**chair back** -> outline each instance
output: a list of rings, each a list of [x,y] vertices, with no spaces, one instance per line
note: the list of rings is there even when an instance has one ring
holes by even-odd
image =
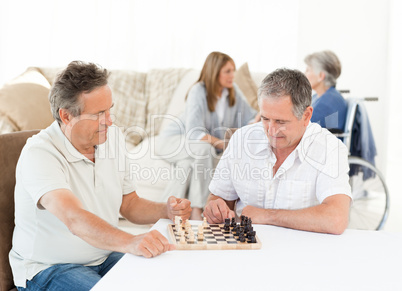
[[[16,181],[15,178],[15,173],[16,167],[21,151],[29,137],[39,132],[39,130],[32,130],[30,131],[23,131],[5,134],[0,135],[0,217],[0,290],[9,290],[14,287],[13,278],[8,256],[12,246],[12,237],[15,224],[14,223],[14,190]]]
[[[347,148],[350,154],[351,145],[352,137],[352,132],[353,126],[355,121],[356,113],[358,106],[359,100],[355,98],[348,98],[347,100],[346,98],[347,104],[347,111],[345,124],[344,131],[343,135],[340,135],[343,137],[343,141]]]

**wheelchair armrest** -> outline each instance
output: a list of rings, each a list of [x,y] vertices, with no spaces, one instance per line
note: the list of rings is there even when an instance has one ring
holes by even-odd
[[[344,132],[343,130],[336,128],[327,128],[327,130],[334,134],[343,134]]]

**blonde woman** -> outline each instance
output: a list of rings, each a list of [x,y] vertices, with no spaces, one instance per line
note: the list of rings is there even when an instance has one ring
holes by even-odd
[[[232,58],[222,52],[212,52],[207,57],[198,80],[190,89],[186,98],[185,110],[181,116],[170,124],[160,135],[156,148],[156,154],[173,164],[175,171],[170,180],[169,186],[165,190],[165,196],[168,197],[174,193],[177,197],[188,198],[193,209],[191,219],[197,220],[201,219],[201,215],[209,193],[208,187],[212,177],[216,157],[223,149],[224,143],[223,138],[227,128],[238,128],[253,122],[256,117],[256,111],[249,106],[243,94],[234,82],[235,63]]]

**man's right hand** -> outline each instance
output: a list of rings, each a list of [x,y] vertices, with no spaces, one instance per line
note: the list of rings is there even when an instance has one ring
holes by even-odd
[[[129,247],[129,253],[140,256],[145,256],[143,257],[149,258],[157,256],[167,251],[175,250],[175,246],[169,243],[169,242],[158,230],[154,230],[149,232],[136,236]]]
[[[206,217],[209,224],[210,223],[223,223],[226,218],[230,218],[235,217],[235,215],[234,211],[230,209],[224,200],[220,198],[217,199],[211,200],[207,203],[207,204],[203,213],[204,217]]]

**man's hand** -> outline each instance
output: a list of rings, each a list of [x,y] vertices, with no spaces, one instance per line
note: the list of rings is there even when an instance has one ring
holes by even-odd
[[[224,200],[220,198],[212,200],[210,200],[207,204],[203,213],[204,217],[206,217],[209,224],[210,223],[223,223],[225,219],[226,218],[230,218],[235,217],[235,215],[234,211],[230,209]]]
[[[251,218],[253,223],[260,224],[265,224],[264,218],[266,215],[266,210],[264,209],[259,208],[252,206],[248,205],[244,207],[242,212],[241,214],[250,218]]]
[[[174,217],[179,215],[182,219],[184,221],[190,217],[192,209],[191,206],[191,202],[189,201],[190,200],[177,198],[173,196],[170,196],[167,202],[167,208],[168,218],[174,221]]]
[[[129,251],[128,252],[135,255],[142,256],[149,258],[157,256],[167,251],[174,250],[175,246],[169,243],[169,242],[161,233],[154,229],[153,231],[139,235],[135,236],[132,242],[129,247]]]

